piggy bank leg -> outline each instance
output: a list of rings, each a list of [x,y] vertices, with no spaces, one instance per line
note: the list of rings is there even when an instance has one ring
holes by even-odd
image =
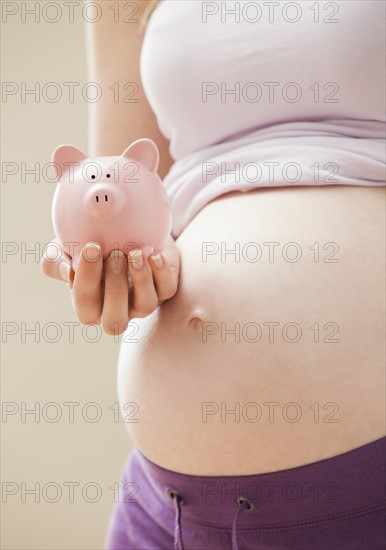
[[[154,250],[154,247],[146,246],[141,248],[143,254],[147,257],[148,257],[153,254]]]

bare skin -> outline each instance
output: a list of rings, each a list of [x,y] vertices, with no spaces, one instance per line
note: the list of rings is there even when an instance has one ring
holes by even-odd
[[[173,162],[168,151],[168,142],[160,132],[154,115],[142,90],[139,69],[139,58],[145,29],[138,23],[124,23],[123,18],[116,24],[107,9],[101,9],[103,16],[99,22],[87,27],[88,32],[89,76],[91,81],[98,82],[104,91],[117,82],[121,91],[127,82],[135,83],[140,87],[136,97],[139,103],[126,103],[122,100],[116,103],[111,100],[111,94],[103,93],[100,101],[91,105],[90,118],[90,156],[120,155],[132,141],[145,137],[152,139],[157,145],[160,152],[160,166],[158,172],[161,178],[165,176]],[[173,296],[177,290],[179,269],[179,253],[171,237],[162,255],[162,267],[158,268],[152,259],[144,259],[144,269],[139,271],[135,269],[135,262],[122,256],[112,257],[103,265],[101,259],[91,263],[84,258],[90,258],[90,250],[81,257],[76,276],[70,267],[70,259],[63,251],[60,262],[52,262],[47,255],[42,259],[42,269],[46,275],[69,283],[73,306],[80,321],[85,324],[100,323],[107,334],[123,333],[130,318],[143,318],[153,311],[165,300]],[[137,17],[139,22],[149,2],[141,0]],[[133,284],[129,290],[127,274],[129,270]],[[95,255],[99,259],[101,255],[96,249]],[[54,259],[58,248],[53,248]],[[120,270],[114,270],[118,265]]]
[[[194,475],[234,475],[253,474],[291,468],[346,452],[385,435],[384,410],[385,381],[384,368],[384,258],[385,188],[342,187],[338,186],[267,190],[229,195],[206,206],[179,237],[177,243],[181,256],[180,284],[176,295],[151,316],[132,323],[123,340],[119,365],[119,396],[121,404],[135,403],[138,409],[133,417],[127,416],[134,408],[123,409],[126,426],[135,445],[154,462],[168,469]],[[219,244],[219,251],[203,261],[202,248],[204,242]],[[231,251],[238,241],[241,250],[239,261],[231,253],[221,259],[221,242]],[[254,248],[245,249],[246,243],[259,243],[262,250],[261,259],[255,263],[245,260],[255,256]],[[295,264],[285,260],[297,254],[294,248],[283,247],[293,241],[303,255]],[[267,242],[280,242],[270,263]],[[235,335],[236,321],[240,325],[238,341]],[[257,324],[261,329],[261,338],[257,340]],[[315,261],[317,248],[319,242],[319,261]]]
[[[266,190],[225,196],[204,207],[175,243],[171,238],[162,256],[163,266],[160,270],[150,258],[141,270],[135,270],[129,258],[119,257],[121,269],[113,273],[111,259],[104,264],[81,260],[75,279],[67,258],[61,265],[42,259],[45,274],[69,282],[75,311],[83,323],[100,322],[108,334],[118,321],[121,333],[132,319],[123,340],[119,365],[119,397],[125,419],[127,403],[136,403],[138,423],[126,423],[133,441],[152,461],[172,470],[198,475],[237,475],[279,470],[313,462],[361,446],[384,435],[384,315],[383,304],[384,246],[384,189],[340,186]],[[172,163],[165,138],[161,135],[146,97],[140,91],[138,104],[99,102],[91,110],[91,155],[120,154],[133,140],[147,136],[157,143],[161,156],[160,177],[165,176]],[[115,24],[104,18],[89,29],[90,80],[99,82],[102,87],[139,81],[139,59],[143,34],[138,25]],[[203,242],[225,243],[229,249],[236,243],[298,242],[304,255],[298,263],[282,261],[234,262],[230,255],[224,263],[215,255],[202,262]],[[281,337],[269,342],[266,323],[280,323],[279,335],[288,321],[300,325],[304,336],[292,345]],[[238,321],[242,327],[255,322],[265,329],[259,343],[251,343],[252,331],[236,342],[231,334],[222,339],[221,323],[231,329]],[[321,341],[330,335],[325,323],[338,324],[338,343],[314,342],[317,322]],[[333,241],[339,245],[338,263],[322,262],[332,249],[324,250],[322,245]],[[283,408],[289,403],[297,403],[302,414],[298,423],[287,420],[296,414],[296,408]],[[248,403],[260,404],[263,417],[257,422],[248,421],[256,414],[256,405],[245,408]],[[315,262],[315,242],[320,243],[321,261]],[[275,403],[273,422],[269,422],[269,404]],[[219,332],[204,339],[205,332],[218,326]],[[134,282],[129,289],[128,269]],[[139,3],[142,12],[148,2]]]

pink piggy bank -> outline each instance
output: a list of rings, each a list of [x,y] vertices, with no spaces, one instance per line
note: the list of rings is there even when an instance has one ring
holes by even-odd
[[[119,249],[126,253],[134,249],[140,249],[146,255],[161,253],[171,232],[172,217],[170,204],[165,190],[157,172],[159,161],[159,152],[154,142],[148,139],[140,139],[131,144],[120,157],[116,156],[89,158],[77,148],[69,145],[62,145],[55,149],[52,159],[58,183],[53,200],[52,209],[52,217],[55,233],[64,251],[72,257],[73,270],[76,270],[83,246],[88,242],[98,242],[101,246],[105,260],[113,249]]]

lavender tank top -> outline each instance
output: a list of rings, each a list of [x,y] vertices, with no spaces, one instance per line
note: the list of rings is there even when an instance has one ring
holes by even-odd
[[[142,84],[162,132],[170,142],[170,151],[175,162],[164,181],[174,210],[173,236],[177,237],[198,212],[209,202],[224,193],[271,187],[310,185],[341,185],[380,186],[385,184],[385,2],[381,0],[297,1],[239,1],[163,0],[150,18],[144,39],[140,64]]]

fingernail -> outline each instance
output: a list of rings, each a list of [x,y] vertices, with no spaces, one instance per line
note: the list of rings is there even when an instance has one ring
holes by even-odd
[[[52,243],[47,248],[45,252],[45,259],[51,262],[55,262],[61,260],[62,255],[62,251],[60,246],[56,244]]]
[[[152,261],[158,269],[161,269],[163,265],[163,262],[161,254],[157,254],[159,255],[151,256]]]
[[[97,243],[90,242],[85,245],[83,251],[84,249],[84,256],[86,260],[91,261],[96,261],[100,256],[101,252],[101,248],[99,244]]]
[[[124,253],[120,250],[116,249],[111,252],[110,257],[110,263],[111,269],[114,274],[120,274],[123,268],[124,264],[125,263],[121,260],[125,258]]]
[[[59,264],[59,272],[63,280],[67,281],[65,282],[70,282],[70,266],[64,261]]]
[[[140,250],[133,250],[131,251],[130,251],[128,256],[130,264],[131,262],[133,266],[133,267],[138,270],[142,269],[143,265],[143,258],[142,251]]]

